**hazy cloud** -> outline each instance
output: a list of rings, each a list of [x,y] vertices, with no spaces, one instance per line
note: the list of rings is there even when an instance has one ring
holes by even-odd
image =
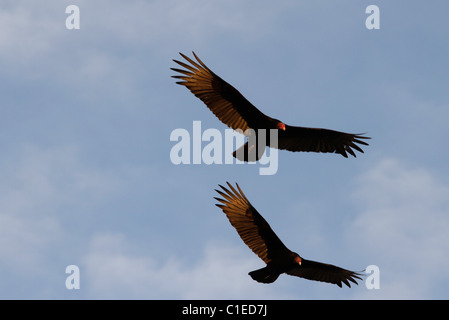
[[[94,237],[91,242],[89,251],[83,260],[88,293],[88,297],[114,299],[120,298],[129,299],[237,299],[264,297],[277,298],[271,294],[268,287],[263,288],[258,284],[254,283],[247,273],[253,268],[255,259],[230,246],[210,243],[200,249],[203,253],[197,262],[193,262],[185,257],[171,255],[169,259],[161,261],[150,252],[145,254],[135,252],[123,234],[102,234]]]
[[[412,166],[398,159],[388,158],[381,161],[371,169],[358,178],[358,190],[353,194],[361,211],[349,231],[359,237],[358,245],[374,264],[378,264],[381,272],[381,289],[376,294],[381,297],[397,299],[437,297],[436,289],[441,281],[448,281],[449,277],[440,271],[449,269],[449,232],[449,187],[425,168]]]

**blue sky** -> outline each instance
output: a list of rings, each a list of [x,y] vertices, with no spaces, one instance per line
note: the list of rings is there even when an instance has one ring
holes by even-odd
[[[14,1],[0,3],[0,146],[0,299],[449,299],[449,187],[447,138],[449,113],[448,66],[449,46],[448,3],[444,1],[423,2],[395,1],[126,1]],[[170,160],[170,133],[177,128],[191,130],[193,121],[201,121],[202,128],[226,129],[200,101],[170,78],[179,51],[191,55],[192,49],[216,73],[233,85],[264,113],[293,125],[327,128],[356,133],[365,132],[373,138],[363,154],[345,160],[341,155],[280,152],[278,171],[275,175],[260,176],[257,165],[174,165]],[[214,205],[215,187],[228,181],[239,184],[252,204],[264,216],[284,243],[303,257],[358,271],[375,264],[380,269],[380,289],[367,289],[364,282],[349,289],[283,275],[271,286],[254,282],[247,273],[264,265],[243,243],[222,212]],[[366,7],[373,4],[380,8],[380,30],[369,30],[365,27]],[[65,7],[74,4],[80,8],[80,30],[67,30]],[[67,265],[78,265],[80,272],[80,290],[68,290],[65,285]]]

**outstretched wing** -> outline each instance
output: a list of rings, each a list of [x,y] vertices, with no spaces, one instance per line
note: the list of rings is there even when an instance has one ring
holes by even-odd
[[[187,70],[172,68],[170,69],[181,74],[172,77],[182,80],[175,83],[186,86],[196,97],[203,101],[206,105],[218,118],[222,122],[235,130],[240,129],[244,132],[250,128],[254,129],[267,127],[271,119],[261,112],[253,105],[237,90],[210,70],[197,56],[193,51],[197,63],[193,60],[181,53],[180,54],[189,64],[176,60],[172,60]]]
[[[215,190],[225,199],[215,198],[221,203],[216,205],[223,210],[232,225],[236,230],[245,244],[267,264],[272,260],[282,256],[288,255],[290,251],[277,236],[266,221],[251,204],[243,193],[238,184],[236,184],[238,191],[227,181],[230,190],[220,185],[223,191]]]
[[[357,284],[357,280],[355,279],[361,280],[361,274],[356,272],[351,271],[329,264],[322,263],[304,259],[302,259],[301,266],[296,267],[286,272],[288,275],[296,276],[310,280],[325,282],[335,284],[342,288],[342,282],[349,287],[351,287],[350,281]]]
[[[369,144],[361,139],[371,139],[359,134],[353,134],[326,129],[286,126],[286,130],[279,133],[278,148],[291,151],[319,152],[326,153],[337,153],[347,158],[348,157],[347,152],[356,158],[356,155],[353,149],[363,153],[363,150],[356,144],[367,145]]]

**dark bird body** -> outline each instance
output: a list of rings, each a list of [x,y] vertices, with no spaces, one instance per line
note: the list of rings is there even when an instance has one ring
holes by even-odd
[[[170,68],[181,75],[171,76],[180,79],[177,83],[186,87],[197,97],[202,100],[218,119],[228,126],[248,136],[248,142],[233,153],[234,157],[244,161],[257,161],[263,154],[266,146],[295,152],[297,151],[331,153],[337,153],[348,158],[347,152],[356,158],[356,154],[353,149],[363,153],[363,150],[356,144],[369,145],[361,139],[371,139],[359,134],[353,134],[326,129],[289,126],[278,120],[265,115],[250,102],[237,90],[213,72],[193,53],[197,61],[195,61],[181,53],[180,54],[189,64],[176,60],[172,60],[186,69]],[[278,138],[274,145],[269,138],[270,130],[276,130]],[[258,141],[259,130],[265,130],[266,141]],[[238,152],[242,149],[246,152]]]
[[[273,283],[282,273],[307,279],[335,284],[342,288],[342,282],[350,288],[350,282],[357,284],[356,278],[361,280],[360,274],[333,265],[307,260],[287,248],[273,231],[267,222],[250,203],[238,185],[236,190],[231,184],[227,183],[230,190],[220,185],[223,190],[216,190],[223,198],[214,198],[221,203],[216,205],[225,213],[231,224],[236,230],[241,238],[248,247],[266,263],[266,267],[252,271],[248,274],[255,280],[264,283]]]

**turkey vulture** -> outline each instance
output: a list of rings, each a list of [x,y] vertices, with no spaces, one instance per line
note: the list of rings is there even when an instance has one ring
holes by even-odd
[[[266,146],[270,146],[270,129],[277,130],[278,135],[277,144],[271,146],[282,150],[312,152],[337,153],[347,158],[347,153],[357,157],[353,149],[363,153],[362,149],[356,144],[369,145],[360,139],[371,139],[360,134],[352,134],[326,129],[289,126],[278,120],[265,115],[252,104],[237,90],[210,70],[193,51],[197,62],[181,53],[180,54],[189,64],[174,59],[173,61],[186,69],[170,68],[179,74],[171,77],[182,80],[175,83],[185,86],[196,96],[203,101],[219,120],[233,129],[245,134],[248,138],[248,142],[234,152],[233,156],[242,161],[258,161],[263,154]],[[264,129],[265,141],[258,142],[257,136],[260,129]]]
[[[277,236],[266,221],[251,204],[237,184],[238,191],[227,181],[230,190],[220,185],[223,191],[215,190],[225,199],[214,198],[221,203],[215,205],[221,208],[246,245],[267,264],[264,268],[249,272],[249,274],[254,280],[264,283],[271,283],[275,281],[281,273],[285,273],[289,275],[301,277],[306,279],[331,283],[342,287],[342,282],[350,288],[350,281],[357,284],[356,279],[361,280],[361,274],[332,265],[304,259],[296,253],[289,250]]]

